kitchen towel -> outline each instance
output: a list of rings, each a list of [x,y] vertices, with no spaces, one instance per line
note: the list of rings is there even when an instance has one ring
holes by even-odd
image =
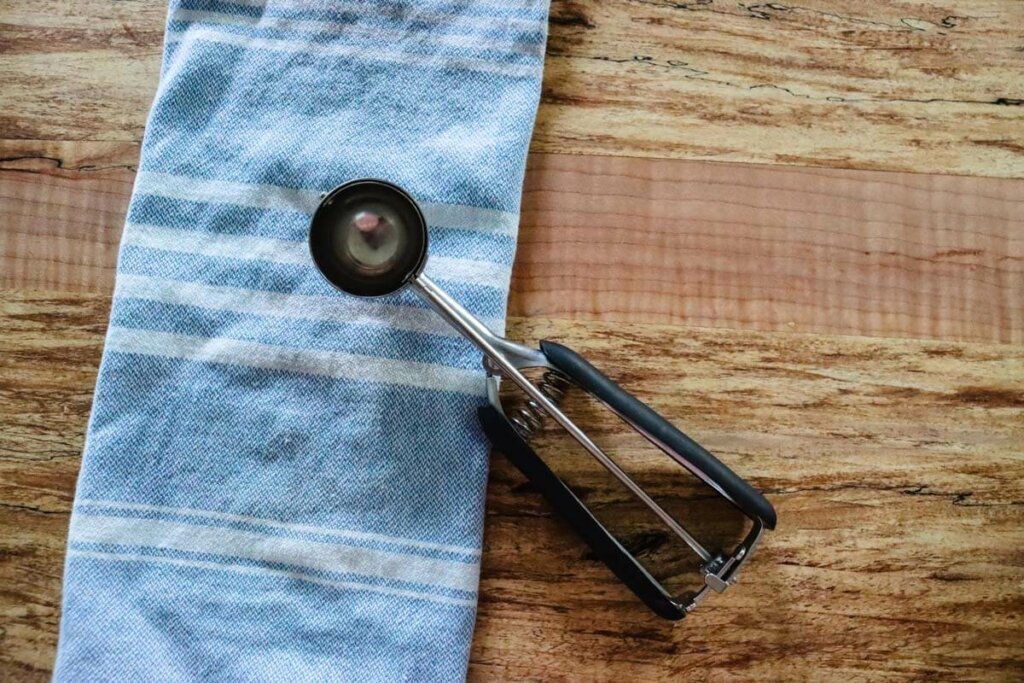
[[[354,178],[377,177],[402,185],[422,204],[430,226],[429,274],[476,315],[501,331],[515,246],[522,176],[540,88],[548,0],[341,0],[175,0],[169,10],[160,83],[148,122],[119,257],[116,288],[69,533],[56,681],[449,681],[465,677],[477,596],[488,447],[474,420],[485,393],[480,355],[410,292],[364,301],[334,291],[313,268],[306,243],[309,219],[321,193]]]

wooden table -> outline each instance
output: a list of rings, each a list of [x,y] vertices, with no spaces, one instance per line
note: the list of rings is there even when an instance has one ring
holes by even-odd
[[[798,5],[634,0],[554,0],[543,96],[525,190],[522,232],[511,300],[511,334],[526,339],[555,335],[582,349],[761,487],[780,510],[780,529],[768,537],[740,584],[676,626],[647,615],[503,460],[495,457],[490,487],[479,617],[471,665],[474,680],[1022,679],[1024,663],[1024,4],[1014,1],[807,0]],[[109,305],[116,251],[159,64],[165,3],[155,0],[4,0],[0,5],[0,298],[0,680],[46,680],[54,657],[66,526]],[[638,458],[641,468],[657,475],[659,460]]]

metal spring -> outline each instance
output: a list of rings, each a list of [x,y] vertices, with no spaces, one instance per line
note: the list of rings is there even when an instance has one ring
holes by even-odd
[[[523,439],[530,440],[542,427],[548,415],[539,404],[532,399],[528,399],[512,409],[509,419],[516,431]],[[537,384],[537,388],[556,404],[560,402],[570,386],[570,380],[560,373],[554,370],[548,370]]]

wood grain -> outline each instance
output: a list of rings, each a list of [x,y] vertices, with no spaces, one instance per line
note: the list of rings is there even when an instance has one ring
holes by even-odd
[[[718,160],[1016,177],[1024,175],[1024,51],[1024,4],[999,0],[958,1],[813,0],[796,3],[753,3],[698,0],[688,2],[577,0],[553,3],[544,95],[534,140],[537,151]]]
[[[19,139],[139,141],[158,80],[167,3],[162,0],[78,0],[72,3],[57,0],[5,0],[0,7],[0,69],[5,85],[0,91],[0,138]]]
[[[139,154],[138,145],[131,143],[95,143],[0,141],[0,214],[4,223],[0,235],[0,286],[8,288],[28,287],[61,291],[112,291],[112,276]]]
[[[601,319],[606,321],[676,323],[755,329],[1008,342],[1024,342],[1024,181],[1018,180],[601,157],[535,154],[530,157],[510,306],[513,315]],[[0,143],[0,213],[8,223],[0,236],[0,286],[107,293],[112,288],[118,241],[133,180],[138,148],[131,143],[59,143],[22,141]]]
[[[872,172],[536,154],[527,173],[522,225],[509,309],[514,315],[568,317],[833,333],[1016,342],[1024,341],[1024,185],[1022,181]]]
[[[799,4],[642,0],[554,0],[546,69],[534,146],[537,152],[705,159],[996,176],[1024,177],[1024,4],[1014,0],[934,1],[874,0],[852,3],[835,0],[807,0]],[[80,0],[72,4],[53,0],[6,0],[0,8],[0,65],[6,84],[0,92],[0,139],[139,141],[158,73],[165,7],[163,0]]]
[[[15,682],[48,680],[55,652],[65,548],[70,510],[109,307],[108,297],[101,295],[83,297],[34,295],[23,297],[6,292],[2,295],[0,345],[0,492],[0,680]]]
[[[494,457],[489,497],[479,620],[472,657],[471,680],[670,681],[681,676],[719,680],[1014,680],[1024,676],[1024,553],[1019,542],[1024,515],[1024,350],[1017,346],[856,338],[660,326],[512,319],[511,334],[517,338],[557,337],[580,349],[766,490],[780,513],[780,528],[766,540],[741,582],[675,627],[649,616],[582,546],[502,457]],[[45,680],[53,661],[64,535],[109,301],[104,295],[5,292],[2,304],[0,398],[5,427],[0,436],[0,590],[0,668],[8,680]],[[581,470],[582,482],[602,512],[618,513],[624,499]],[[656,484],[666,472],[664,457],[628,450],[624,455]],[[626,543],[648,547],[664,540],[626,530]],[[608,421],[596,417],[585,426],[606,437]]]

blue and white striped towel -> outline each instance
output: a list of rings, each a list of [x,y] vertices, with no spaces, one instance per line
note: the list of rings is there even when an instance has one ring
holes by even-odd
[[[170,9],[161,82],[147,127],[140,168],[121,248],[115,296],[70,531],[56,681],[455,680],[465,676],[477,594],[487,450],[474,418],[484,392],[479,355],[408,292],[370,301],[346,297],[325,284],[310,261],[305,243],[309,219],[320,193],[355,177],[380,177],[401,184],[423,203],[431,229],[429,273],[474,313],[501,329],[514,250],[524,161],[537,103],[546,32],[547,0],[418,0],[316,3],[299,0],[179,0]]]

